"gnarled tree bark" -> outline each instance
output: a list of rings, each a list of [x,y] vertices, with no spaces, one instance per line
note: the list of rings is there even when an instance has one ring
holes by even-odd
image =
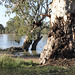
[[[40,64],[45,64],[51,59],[66,58],[75,58],[75,0],[53,0],[53,2],[51,4],[51,8],[52,12],[51,17],[51,27],[48,37],[47,46],[46,44],[42,53],[41,52],[40,60]]]

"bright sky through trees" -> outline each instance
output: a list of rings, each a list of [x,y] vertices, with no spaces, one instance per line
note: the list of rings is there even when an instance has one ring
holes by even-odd
[[[2,24],[5,28],[6,24],[6,23],[9,19],[14,17],[15,15],[16,14],[12,14],[9,16],[5,16],[5,11],[7,10],[4,6],[0,6],[0,24]],[[49,21],[49,19],[47,18],[44,20]]]
[[[6,13],[5,13],[7,9],[3,6],[5,5],[0,5],[0,24],[2,24],[5,28],[6,24],[6,21],[7,23],[9,19],[14,17],[15,15],[16,14],[12,14],[9,16],[5,16]],[[47,18],[43,19],[45,20],[45,22],[50,20]]]
[[[5,12],[7,9],[2,5],[0,5],[0,24],[2,24],[5,28],[6,24],[6,23],[9,19],[14,17],[15,15],[16,14],[12,14],[9,16],[5,16]]]

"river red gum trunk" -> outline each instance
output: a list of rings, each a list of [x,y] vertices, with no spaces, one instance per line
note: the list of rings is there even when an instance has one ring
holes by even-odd
[[[33,41],[35,42],[33,42],[31,50],[36,50],[36,47],[38,43],[42,38],[42,35],[40,38],[40,36],[35,40]]]
[[[22,49],[26,50],[27,51],[28,51],[31,44],[32,44],[32,40],[28,39],[28,36],[25,40],[25,42],[23,44]]]
[[[41,52],[40,60],[40,64],[44,64],[46,63],[51,59],[66,58],[75,58],[75,0],[53,0],[52,4],[51,5],[52,12],[51,17],[51,26],[52,26],[51,28],[48,37],[49,35],[47,42],[47,46],[46,44],[42,53]]]

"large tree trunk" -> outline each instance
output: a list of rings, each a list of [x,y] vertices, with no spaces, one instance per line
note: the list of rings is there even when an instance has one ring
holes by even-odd
[[[55,58],[53,59],[61,58],[59,57],[64,58],[74,58],[75,56],[75,0],[69,0],[71,1],[67,0],[53,0],[52,4],[51,5],[52,12],[51,17],[51,27],[48,37],[47,46],[46,44],[42,53],[41,52],[40,60],[40,64],[44,64],[48,62],[49,60]]]
[[[40,38],[40,36],[35,40],[34,41],[32,45],[31,50],[36,50],[36,47],[38,43],[42,38],[42,35]]]
[[[23,49],[27,51],[28,51],[31,44],[32,44],[32,40],[28,39],[28,37],[26,37],[25,42],[23,44],[22,49]]]

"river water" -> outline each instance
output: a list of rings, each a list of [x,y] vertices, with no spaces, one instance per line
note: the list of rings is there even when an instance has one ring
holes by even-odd
[[[15,41],[19,38],[16,37],[16,35],[8,34],[0,34],[0,48],[3,49],[13,47],[19,47],[23,45],[23,41],[24,42],[26,37],[24,36],[22,36],[19,40],[19,42]],[[38,44],[36,50],[37,53],[41,53],[42,51],[44,46],[46,45],[48,36],[46,34],[41,36],[43,36],[43,37]],[[29,50],[30,54],[32,51],[30,50],[31,46],[30,46]]]

